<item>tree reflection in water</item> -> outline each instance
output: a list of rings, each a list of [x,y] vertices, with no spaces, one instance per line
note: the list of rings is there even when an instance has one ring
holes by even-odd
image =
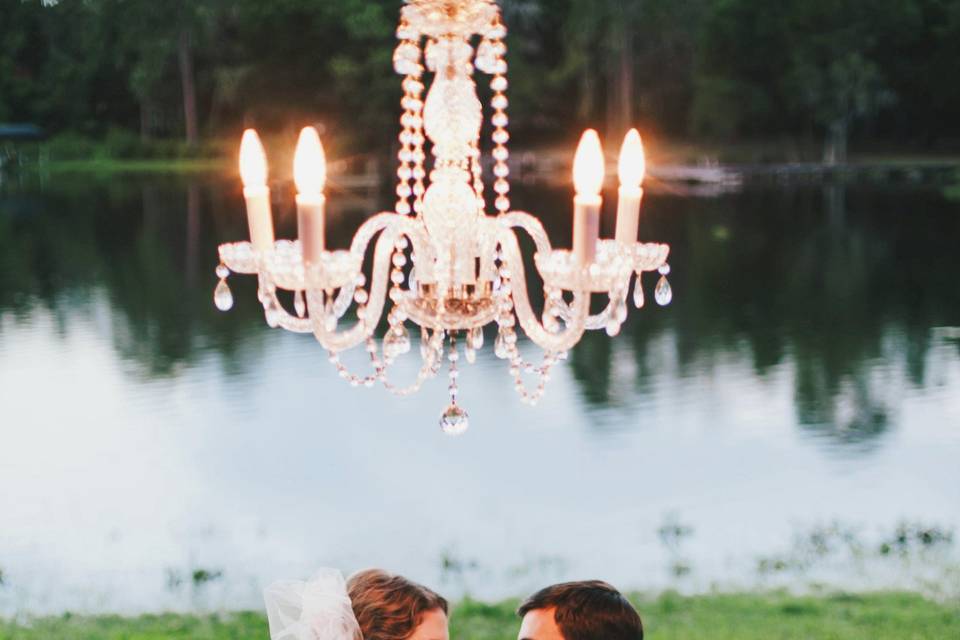
[[[613,368],[619,350],[626,348],[633,358],[629,388],[642,398],[659,369],[657,346],[666,338],[674,350],[678,376],[711,370],[722,356],[747,362],[761,380],[786,364],[793,370],[796,421],[806,433],[840,446],[869,450],[897,421],[897,400],[903,380],[918,388],[927,386],[930,349],[945,342],[932,336],[934,328],[960,325],[960,254],[954,246],[960,227],[956,208],[934,191],[830,185],[751,188],[741,194],[701,201],[656,194],[645,200],[641,235],[673,244],[672,279],[677,296],[667,309],[649,307],[633,315],[616,345],[601,332],[587,336],[571,355],[571,369],[586,403],[599,409],[615,403],[613,387],[623,370]],[[233,180],[124,177],[105,180],[63,178],[6,190],[0,197],[0,314],[22,322],[37,310],[50,311],[62,336],[70,331],[70,314],[95,314],[106,305],[114,349],[144,377],[168,377],[212,349],[232,372],[245,366],[237,351],[260,348],[265,333],[251,278],[232,278],[238,305],[232,314],[218,314],[211,303],[217,243],[245,236],[242,202]],[[543,219],[554,243],[565,246],[569,232],[569,195],[564,191],[520,186],[515,197],[520,208],[551,213]],[[376,202],[332,200],[331,245],[344,247],[362,216],[377,209]],[[291,201],[276,206],[278,236],[294,234]],[[608,208],[607,231],[612,232],[612,206]]]
[[[960,291],[954,282],[960,271],[960,255],[954,245],[960,226],[956,210],[933,191],[866,188],[827,183],[823,186],[752,189],[740,195],[701,202],[656,196],[646,201],[641,236],[669,241],[673,246],[671,277],[677,294],[670,308],[634,313],[626,328],[636,360],[637,388],[641,395],[656,372],[655,342],[667,335],[675,345],[680,375],[711,368],[722,355],[749,359],[757,376],[765,379],[775,367],[788,363],[793,370],[796,420],[804,432],[843,447],[870,450],[896,422],[897,403],[904,381],[920,389],[927,385],[928,356],[935,345],[934,328],[960,325]],[[583,340],[571,358],[585,400],[599,407],[611,402],[611,343],[601,335]]]

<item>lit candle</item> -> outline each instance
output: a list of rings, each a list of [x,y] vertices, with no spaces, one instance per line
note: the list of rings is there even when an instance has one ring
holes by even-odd
[[[583,134],[575,156],[573,174],[576,193],[575,199],[573,253],[580,265],[584,266],[594,262],[597,242],[599,238],[600,214],[602,203],[601,193],[605,174],[605,161],[599,137],[595,130],[590,129]]]
[[[255,250],[263,252],[273,250],[274,234],[270,205],[270,193],[267,184],[267,165],[266,156],[258,135],[253,129],[247,129],[243,135],[240,152],[240,172],[244,187],[244,192],[251,242]]]
[[[639,215],[643,192],[641,187],[645,174],[645,157],[641,138],[636,129],[631,129],[625,138],[621,151],[619,162],[619,174],[620,184],[616,231],[616,241],[622,245],[631,245],[638,241],[638,233]]]
[[[325,198],[323,194],[326,180],[326,163],[325,154],[317,130],[312,127],[305,127],[301,132],[294,159],[294,177],[298,192],[296,199],[298,219],[298,233],[305,263],[317,263],[325,248]]]

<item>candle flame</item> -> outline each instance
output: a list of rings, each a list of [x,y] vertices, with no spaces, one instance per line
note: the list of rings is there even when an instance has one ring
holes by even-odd
[[[578,196],[589,197],[599,197],[603,185],[605,174],[605,160],[599,136],[595,130],[590,129],[585,131],[581,139],[575,156],[573,173],[575,188]]]
[[[621,187],[639,189],[644,179],[646,170],[645,155],[640,133],[635,129],[631,129],[625,137],[621,151],[619,162],[619,176]]]
[[[268,170],[266,155],[258,134],[252,129],[247,129],[243,135],[240,150],[240,174],[245,187],[249,188],[266,187]]]
[[[301,131],[294,159],[294,177],[298,192],[302,195],[318,196],[322,195],[325,185],[327,171],[325,153],[317,130],[313,127],[305,127]]]

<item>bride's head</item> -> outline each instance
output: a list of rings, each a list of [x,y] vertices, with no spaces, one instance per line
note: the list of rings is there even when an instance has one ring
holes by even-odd
[[[365,640],[448,640],[447,622],[448,604],[445,599],[430,589],[399,576],[390,574],[380,570],[373,569],[357,573],[348,580],[347,587],[353,610]]]

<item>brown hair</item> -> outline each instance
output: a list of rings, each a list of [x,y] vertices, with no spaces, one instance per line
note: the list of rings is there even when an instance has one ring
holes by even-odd
[[[347,581],[348,592],[354,612],[365,640],[405,640],[412,635],[421,622],[425,613],[438,609],[448,613],[448,603],[444,598],[427,588],[403,577],[375,569],[358,572]]]
[[[555,609],[554,618],[565,640],[643,640],[643,628],[640,616],[627,599],[609,584],[599,581],[587,581],[558,584],[541,590],[522,603],[517,614],[523,618],[529,611],[544,609]]]

